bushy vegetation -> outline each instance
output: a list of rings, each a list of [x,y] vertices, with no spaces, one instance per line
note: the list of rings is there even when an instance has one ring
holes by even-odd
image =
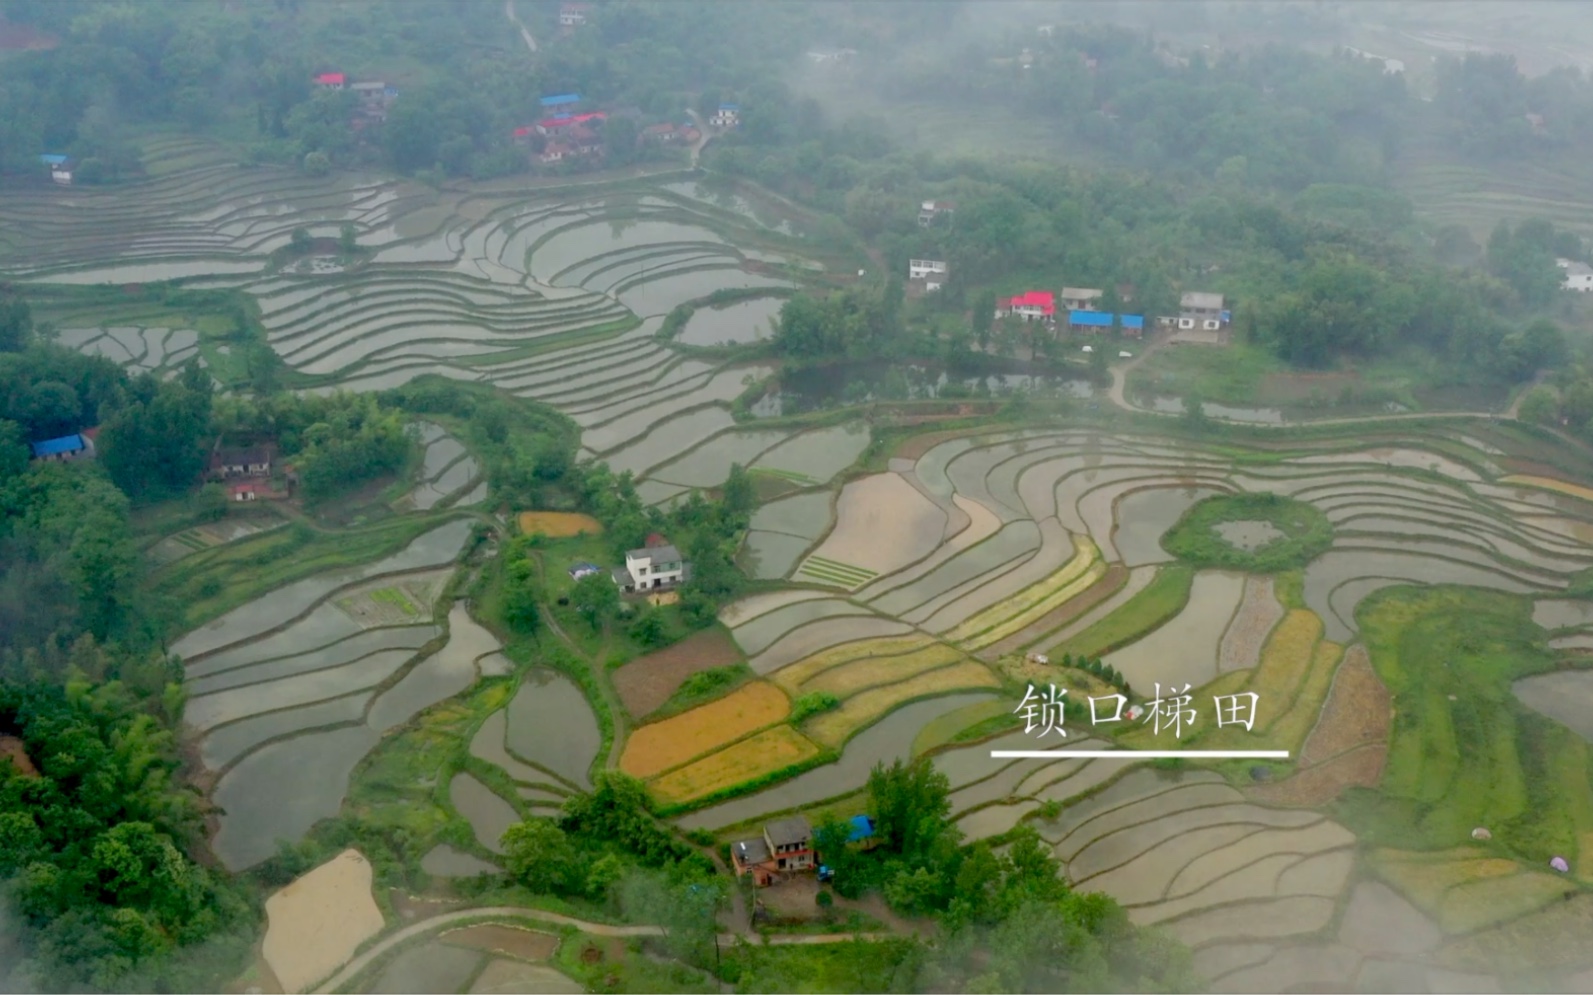
[[[751,669],[744,664],[737,664],[712,668],[689,675],[664,704],[654,713],[654,717],[678,714],[705,702],[722,696],[740,684],[754,677]]]
[[[1195,504],[1161,539],[1164,550],[1197,566],[1270,573],[1301,567],[1328,549],[1335,533],[1325,513],[1310,504],[1271,492],[1218,495]],[[1220,535],[1218,527],[1230,523],[1266,523],[1282,534],[1251,549],[1244,549]]]
[[[814,691],[800,695],[792,703],[789,721],[793,724],[799,724],[808,717],[838,708],[842,701],[834,694]]]

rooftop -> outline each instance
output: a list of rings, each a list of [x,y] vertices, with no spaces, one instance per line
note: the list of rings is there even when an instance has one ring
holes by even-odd
[[[811,827],[806,817],[796,816],[765,824],[765,835],[773,845],[780,846],[805,843],[811,839],[812,833]]]
[[[1099,311],[1071,310],[1069,316],[1070,324],[1092,327],[1110,327],[1113,322],[1113,314]]]
[[[215,465],[229,466],[236,465],[258,465],[270,462],[270,454],[268,449],[262,445],[245,448],[224,448],[217,451],[214,460]]]
[[[340,85],[346,82],[346,77],[345,73],[330,72],[317,75],[314,81],[319,84],[333,84]]]
[[[1010,308],[1026,307],[1035,308],[1040,308],[1043,314],[1048,316],[1055,313],[1054,293],[1047,291],[1031,291],[1024,294],[1014,296],[1006,301],[1006,305]]]
[[[41,163],[52,166],[65,164],[68,160],[69,156],[62,154],[42,154],[39,158]]]
[[[628,559],[640,560],[645,559],[655,562],[677,562],[683,559],[677,548],[672,545],[660,545],[662,546],[646,547],[630,551],[626,554]]]
[[[1219,310],[1223,307],[1224,297],[1220,294],[1205,292],[1189,292],[1181,295],[1180,301],[1181,307],[1186,309]]]
[[[1089,288],[1084,288],[1064,287],[1062,291],[1062,297],[1065,299],[1074,299],[1091,300],[1102,296],[1103,291],[1099,289]]]
[[[86,449],[86,445],[80,433],[32,443],[31,447],[34,457],[43,457],[76,452]]]
[[[1129,315],[1125,314],[1120,316],[1121,326],[1126,329],[1143,329],[1144,323],[1144,317],[1141,315]]]
[[[854,842],[875,836],[875,826],[873,820],[868,815],[857,815],[848,820],[849,828],[848,842]]]
[[[542,97],[540,101],[541,106],[546,107],[562,106],[564,105],[578,103],[581,98],[579,94],[571,93]]]
[[[767,862],[770,858],[768,847],[763,838],[752,838],[732,843],[732,850],[735,857],[743,866]]]

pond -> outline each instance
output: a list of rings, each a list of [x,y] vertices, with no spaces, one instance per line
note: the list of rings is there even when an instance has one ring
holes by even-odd
[[[1213,527],[1222,539],[1230,545],[1247,552],[1253,552],[1280,539],[1286,538],[1286,534],[1272,523],[1264,520],[1237,520],[1218,523]]]
[[[727,344],[742,344],[766,339],[772,335],[774,321],[785,302],[783,298],[767,297],[743,301],[723,307],[704,307],[696,310],[678,335],[677,341],[683,345],[708,346]]]
[[[1593,742],[1593,670],[1563,670],[1528,677],[1512,683],[1512,690],[1518,700],[1530,708],[1568,727],[1589,742]]]

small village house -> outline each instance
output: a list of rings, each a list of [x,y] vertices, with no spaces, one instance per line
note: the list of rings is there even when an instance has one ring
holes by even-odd
[[[384,120],[388,109],[397,97],[398,89],[381,81],[367,81],[352,84],[349,88],[357,95],[359,112],[366,117]]]
[[[688,564],[672,543],[627,551],[624,567],[614,573],[615,581],[628,593],[677,585],[685,580]]]
[[[1586,292],[1593,291],[1593,268],[1582,262],[1562,258],[1555,261],[1563,273],[1562,288],[1579,292]]]
[[[638,136],[638,142],[653,142],[663,144],[670,144],[682,139],[684,130],[671,123],[666,122],[648,126],[642,129]]]
[[[1232,313],[1226,309],[1223,295],[1209,292],[1189,292],[1181,295],[1179,315],[1175,318],[1162,320],[1163,324],[1175,325],[1180,330],[1218,331],[1228,326]]]
[[[1118,319],[1122,334],[1126,337],[1137,338],[1142,337],[1144,328],[1144,315],[1121,314]]]
[[[737,876],[750,874],[755,886],[762,887],[787,879],[793,874],[816,869],[816,855],[812,845],[812,828],[805,818],[797,816],[771,822],[765,825],[761,836],[735,842],[731,846],[733,866]]]
[[[271,454],[269,446],[255,446],[246,448],[218,448],[213,451],[210,463],[210,476],[215,479],[226,480],[242,477],[262,478],[271,474]]]
[[[588,155],[598,152],[601,148],[601,142],[596,132],[582,124],[577,124],[565,129],[562,137],[566,144],[578,155]]]
[[[1099,303],[1104,294],[1101,289],[1087,288],[1064,287],[1061,293],[1061,300],[1062,306],[1070,311],[1092,311],[1099,310]]]
[[[1046,291],[1031,291],[1024,294],[997,300],[996,318],[1012,316],[1024,321],[1039,321],[1054,322],[1056,307],[1053,293]]]
[[[41,163],[48,171],[53,182],[59,185],[71,185],[73,178],[73,168],[69,157],[62,154],[44,154],[39,157]]]
[[[574,150],[564,143],[555,141],[549,143],[538,156],[538,161],[544,164],[552,164],[574,155]]]
[[[539,101],[540,106],[544,114],[551,116],[565,116],[571,114],[581,101],[580,94],[567,93],[542,97]]]
[[[710,123],[719,128],[735,128],[739,123],[739,105],[732,103],[721,103],[717,111],[710,119]]]
[[[591,9],[591,4],[583,2],[566,2],[561,4],[559,15],[559,22],[562,28],[571,29],[585,25],[588,20],[588,15]]]
[[[857,54],[855,50],[849,49],[823,48],[810,50],[806,54],[807,58],[816,65],[833,64],[848,61]]]
[[[538,133],[545,136],[559,135],[567,141],[570,140],[561,133],[570,129],[587,126],[590,122],[606,120],[607,112],[596,111],[579,114],[563,113],[539,120],[534,127]]]
[[[918,218],[918,222],[921,227],[930,227],[938,217],[953,215],[955,209],[955,203],[948,201],[928,200],[922,202]]]
[[[228,488],[229,500],[233,502],[251,502],[259,500],[280,500],[289,497],[288,493],[276,490],[269,481],[262,479],[250,479],[231,484]]]
[[[339,72],[326,72],[316,76],[313,81],[316,86],[324,89],[337,90],[344,90],[347,84],[346,74]]]
[[[947,281],[949,274],[948,264],[942,260],[910,259],[908,271],[909,289],[917,293],[927,293],[939,291]]]
[[[31,443],[30,448],[33,459],[46,462],[64,462],[90,458],[95,455],[93,440],[81,433],[77,433],[52,439]]]

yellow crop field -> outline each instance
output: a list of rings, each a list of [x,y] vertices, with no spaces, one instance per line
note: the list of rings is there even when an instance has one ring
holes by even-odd
[[[1256,711],[1256,728],[1265,729],[1290,708],[1309,670],[1317,644],[1322,637],[1323,627],[1321,619],[1308,609],[1297,609],[1289,612],[1273,631],[1264,646],[1261,660],[1250,683],[1250,690],[1259,694]]]
[[[1261,695],[1257,707],[1257,720],[1253,731],[1246,731],[1242,725],[1227,725],[1217,730],[1214,716],[1206,720],[1204,733],[1199,737],[1198,748],[1215,750],[1286,749],[1296,756],[1319,719],[1343,653],[1343,646],[1326,640],[1316,644],[1305,678],[1293,700],[1280,714],[1268,713],[1266,692],[1244,683],[1244,679],[1253,675],[1251,671],[1236,671],[1225,674],[1202,689],[1200,700],[1209,700],[1213,697],[1253,691]]]
[[[1525,872],[1506,877],[1477,881],[1455,886],[1445,893],[1437,922],[1443,931],[1450,934],[1468,933],[1489,925],[1519,917],[1565,897],[1578,890],[1577,886],[1563,877],[1541,872]]]
[[[818,715],[809,722],[805,731],[818,742],[838,748],[851,733],[903,702],[928,695],[960,689],[992,687],[999,683],[990,671],[976,662],[968,661],[926,672],[901,682],[864,691],[845,701],[839,709]]]
[[[1101,561],[1094,561],[1082,574],[1041,602],[967,641],[964,645],[971,650],[979,649],[1006,638],[1038,620],[1048,613],[1080,595],[1100,581],[1107,571],[1107,565]]]
[[[725,697],[655,723],[640,726],[628,737],[619,767],[632,776],[646,778],[680,765],[717,747],[784,719],[789,712],[789,699],[780,689],[764,681],[753,681]]]
[[[933,638],[920,632],[907,635],[850,642],[831,647],[780,669],[770,677],[773,681],[792,693],[804,683],[810,681],[818,674],[830,668],[855,660],[875,656],[890,656],[912,652],[934,643]]]
[[[1379,849],[1371,853],[1371,863],[1375,870],[1414,904],[1430,914],[1439,916],[1447,892],[1459,885],[1515,875],[1523,869],[1520,864],[1510,860],[1484,856],[1485,851],[1474,848],[1456,848],[1455,850],[1432,853]]]
[[[1505,484],[1540,488],[1578,498],[1593,503],[1593,488],[1551,478],[1531,475],[1509,475],[1499,478],[1499,482]]]
[[[909,678],[926,671],[963,659],[963,654],[953,647],[942,644],[936,644],[908,654],[888,657],[872,657],[855,660],[826,670],[801,688],[802,692],[827,692],[843,699],[865,689]]]
[[[591,535],[600,534],[603,530],[601,524],[594,518],[586,514],[544,511],[523,511],[518,514],[517,519],[520,532],[527,535],[540,533],[552,538],[563,538],[576,536],[584,532]]]
[[[1013,597],[1002,601],[976,614],[953,629],[945,636],[949,641],[958,642],[1015,617],[1024,617],[1025,621],[1012,627],[1010,631],[1015,631],[1068,599],[1058,596],[1066,590],[1099,559],[1099,550],[1088,538],[1078,537],[1074,556],[1057,571]]]
[[[815,756],[820,752],[818,746],[788,725],[780,725],[764,731],[661,776],[650,785],[659,800],[667,804],[679,804],[772,773]]]

